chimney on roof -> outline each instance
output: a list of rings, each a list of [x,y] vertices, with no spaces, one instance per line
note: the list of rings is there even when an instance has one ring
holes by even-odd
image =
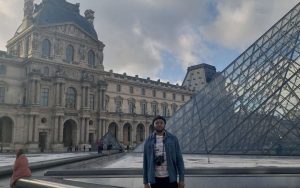
[[[85,16],[85,17],[88,21],[90,23],[93,25],[94,19],[95,18],[94,15],[95,12],[93,10],[89,9],[88,9],[84,12]]]
[[[34,5],[33,1],[35,0],[24,0],[24,21],[25,21],[27,26],[31,24],[32,24],[33,20],[33,15]]]

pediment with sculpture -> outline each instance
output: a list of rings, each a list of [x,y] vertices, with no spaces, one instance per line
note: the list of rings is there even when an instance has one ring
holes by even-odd
[[[79,27],[75,24],[71,23],[67,24],[63,24],[55,25],[44,27],[42,28],[48,31],[55,33],[58,33],[66,35],[71,36],[82,39],[87,40],[89,40],[89,42],[93,42],[96,41]]]

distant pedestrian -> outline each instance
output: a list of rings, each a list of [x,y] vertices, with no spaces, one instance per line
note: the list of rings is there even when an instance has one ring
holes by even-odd
[[[85,153],[86,146],[84,144],[83,149]]]
[[[10,187],[15,187],[15,183],[16,183],[18,179],[26,177],[30,177],[31,175],[31,171],[29,167],[28,160],[24,153],[25,152],[21,149],[18,149],[16,152],[16,158],[13,169],[13,173],[10,182]]]
[[[111,154],[112,144],[110,142],[107,147],[108,152],[109,156]]]
[[[103,142],[101,138],[98,145],[98,154],[101,154],[103,149]]]

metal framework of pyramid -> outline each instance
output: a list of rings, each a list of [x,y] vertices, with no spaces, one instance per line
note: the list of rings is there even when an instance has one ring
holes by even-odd
[[[300,30],[300,2],[226,68],[209,84],[199,92],[176,113],[168,120],[167,129],[178,137],[181,149],[185,153],[228,154],[260,154],[283,155],[300,155],[300,59],[298,59],[300,54],[299,38]]]

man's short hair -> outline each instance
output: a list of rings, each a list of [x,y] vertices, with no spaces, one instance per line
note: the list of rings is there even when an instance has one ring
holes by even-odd
[[[152,122],[152,125],[154,125],[154,122],[159,119],[163,120],[164,122],[164,124],[166,124],[166,120],[163,116],[159,116],[159,115],[155,117]]]

